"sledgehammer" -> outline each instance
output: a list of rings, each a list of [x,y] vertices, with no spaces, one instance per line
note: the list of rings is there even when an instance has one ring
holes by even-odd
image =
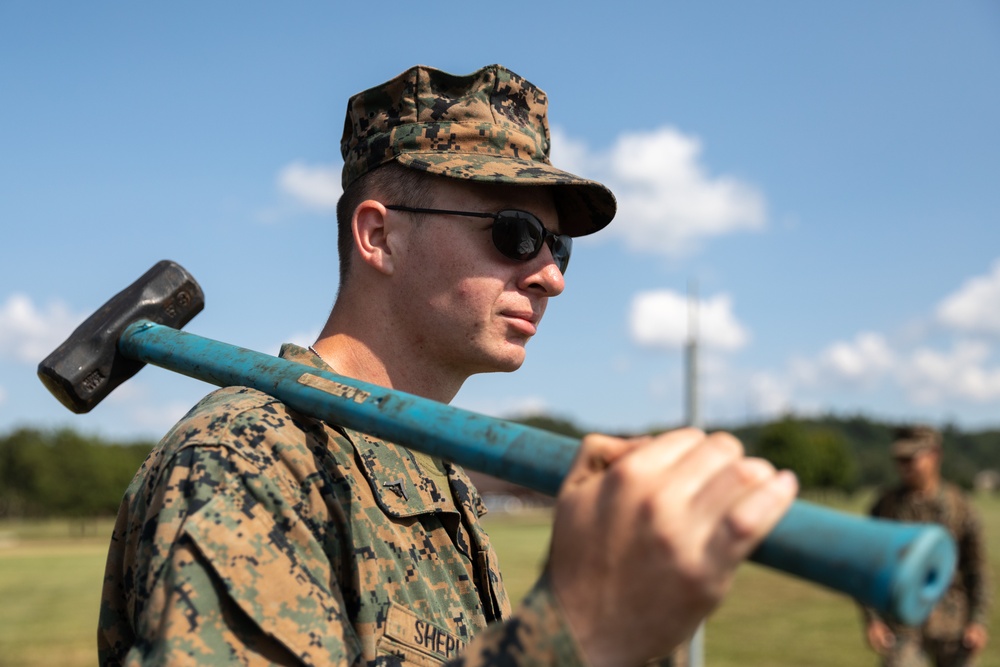
[[[93,314],[38,366],[39,378],[61,403],[76,413],[86,413],[148,362],[218,386],[248,386],[272,395],[302,413],[409,447],[550,495],[556,495],[578,449],[579,441],[526,426],[496,419],[180,331],[204,306],[204,294],[195,280],[178,264],[163,260]],[[949,534],[939,525],[907,524],[843,514],[798,500],[752,555],[751,560],[848,594],[886,617],[916,626],[922,622],[949,585],[956,563],[956,548]]]

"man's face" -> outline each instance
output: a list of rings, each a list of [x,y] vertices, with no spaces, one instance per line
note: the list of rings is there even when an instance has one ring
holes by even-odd
[[[932,449],[925,449],[911,456],[901,457],[896,457],[895,460],[901,481],[909,488],[918,489],[927,488],[932,481],[936,478],[938,471],[939,455],[937,451]]]
[[[526,342],[535,334],[550,297],[560,294],[564,287],[563,277],[546,245],[537,256],[525,262],[505,258],[493,245],[491,231],[492,219],[424,213],[416,221],[409,212],[389,211],[408,226],[404,252],[397,260],[396,277],[399,288],[393,308],[408,339],[408,348],[421,357],[417,360],[462,380],[475,373],[516,370],[524,362]],[[533,213],[550,231],[558,230],[558,218],[550,191],[544,187],[513,187],[437,179],[434,184],[433,201],[427,208],[492,213],[505,209],[518,209]],[[408,202],[386,202],[403,206]]]

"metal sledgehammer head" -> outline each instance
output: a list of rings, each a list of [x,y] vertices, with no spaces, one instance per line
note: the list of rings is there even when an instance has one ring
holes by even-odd
[[[196,281],[183,267],[167,259],[159,262],[137,280],[106,303],[78,327],[69,338],[39,364],[37,373],[44,385],[62,404],[78,415],[89,412],[115,388],[136,374],[146,363],[124,357],[118,351],[118,340],[127,326],[140,318],[178,329],[182,327],[204,308],[204,293]]]

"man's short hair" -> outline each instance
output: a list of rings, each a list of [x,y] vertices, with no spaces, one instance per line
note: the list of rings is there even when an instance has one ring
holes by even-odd
[[[352,219],[354,212],[361,203],[369,199],[375,199],[385,204],[425,207],[431,207],[431,182],[434,177],[423,172],[407,168],[395,162],[389,162],[363,175],[348,186],[338,201],[337,210],[339,274],[341,290],[347,283],[353,247]]]

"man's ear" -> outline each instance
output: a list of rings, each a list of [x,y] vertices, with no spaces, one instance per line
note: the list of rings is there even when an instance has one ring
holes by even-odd
[[[356,248],[362,260],[377,271],[390,276],[394,270],[394,259],[390,242],[390,230],[387,218],[387,210],[380,202],[373,200],[364,200],[355,210],[352,220],[352,229]]]

